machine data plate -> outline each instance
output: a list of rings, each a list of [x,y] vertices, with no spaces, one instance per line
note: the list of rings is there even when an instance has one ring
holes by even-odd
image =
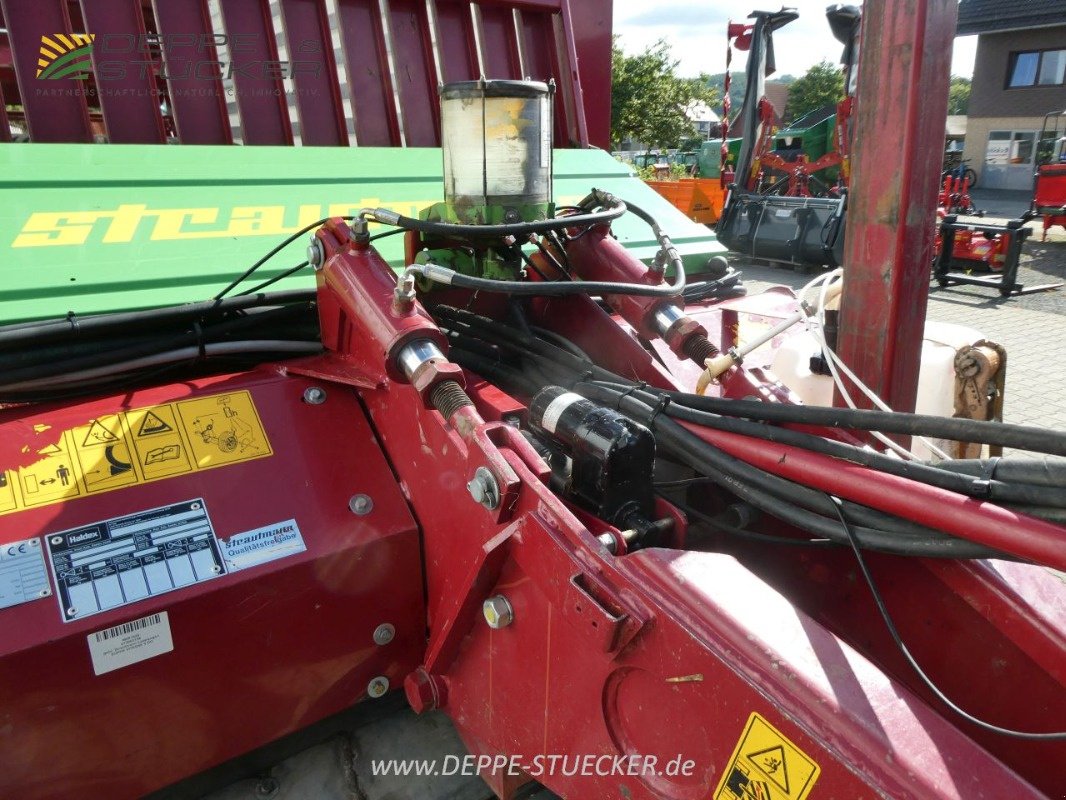
[[[62,618],[69,622],[221,576],[225,571],[217,540],[202,498],[131,514],[48,535],[47,540]]]
[[[42,546],[39,537],[0,545],[0,609],[43,598],[51,594]]]

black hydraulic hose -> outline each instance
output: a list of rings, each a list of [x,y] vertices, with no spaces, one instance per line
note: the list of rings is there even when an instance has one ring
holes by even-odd
[[[781,497],[749,480],[732,475],[731,462],[737,462],[738,471],[765,483],[767,478],[790,483],[750,466],[710,446],[672,420],[661,416],[655,417],[655,411],[627,396],[621,402],[629,407],[624,413],[654,428],[657,443],[699,471],[717,479],[719,485],[752,505],[785,522],[820,537],[843,543],[839,526],[821,513],[814,512],[789,499]],[[928,536],[915,536],[855,525],[854,530],[861,545],[866,548],[899,555],[938,558],[1004,558],[1003,554],[978,544],[931,531]],[[848,504],[853,519],[855,510],[865,507]]]
[[[773,422],[780,422],[888,433],[928,436],[953,440],[997,445],[1053,455],[1066,455],[1066,433],[1028,426],[897,412],[790,405],[743,400],[730,400],[668,390],[667,394],[673,403],[717,414]]]
[[[956,459],[942,463],[940,467],[946,470],[979,478],[992,478],[1007,482],[1016,481],[1039,486],[1060,488],[1066,486],[1066,459],[1056,458],[1047,456],[1035,457],[1010,456],[1002,458],[982,459]]]
[[[4,370],[1,388],[54,375],[75,372],[107,364],[133,360],[155,353],[177,349],[192,344],[203,344],[216,341],[222,336],[261,326],[274,326],[310,313],[310,306],[288,305],[261,314],[241,316],[230,320],[199,326],[195,330],[185,331],[123,347],[97,347],[90,353],[60,360],[39,361],[27,367]],[[271,338],[278,339],[277,330],[271,330]]]
[[[1041,486],[1009,482],[1006,475],[1000,474],[1001,480],[982,480],[979,473],[971,475],[919,462],[902,460],[877,452],[803,432],[749,421],[742,418],[720,416],[672,403],[663,411],[669,416],[706,427],[797,447],[862,465],[880,471],[979,499],[1066,508],[1066,489]],[[639,398],[653,407],[662,396],[647,390],[625,391]]]
[[[716,448],[632,395],[615,392],[579,382],[573,390],[593,401],[610,405],[655,430],[659,442],[691,458],[701,459],[709,469],[699,470],[710,477],[721,476],[723,481],[720,485],[739,495],[735,486],[742,484],[794,507],[798,506],[820,516],[828,516],[826,512],[835,513],[825,493],[770,473]],[[915,523],[851,502],[847,504],[850,517],[865,525],[895,535],[942,538],[943,534]],[[831,519],[823,530],[833,530]],[[831,535],[819,530],[820,535]],[[761,502],[752,502],[759,508]],[[982,547],[982,552],[990,552]]]
[[[683,291],[686,281],[684,269],[679,269],[673,282],[651,285],[617,282],[589,281],[543,281],[533,282],[487,279],[463,274],[428,263],[420,273],[429,279],[452,286],[478,291],[530,297],[558,297],[580,295],[618,295],[664,297],[674,297]]]
[[[70,338],[77,339],[90,334],[111,332],[122,333],[138,327],[155,328],[163,323],[194,319],[205,315],[258,307],[313,301],[316,295],[315,290],[290,290],[281,292],[256,294],[138,311],[114,313],[80,317],[72,313],[64,318],[16,324],[0,327],[0,349],[18,347],[27,342],[38,344]]]
[[[623,215],[628,210],[625,203],[609,194],[595,191],[585,201],[604,206],[602,211],[585,213],[534,221],[486,225],[460,224],[417,219],[402,215],[388,209],[378,208],[366,211],[366,215],[378,222],[441,237],[455,239],[468,239],[499,238],[510,236],[521,238],[550,231],[608,223]]]
[[[838,526],[826,516],[803,508],[794,500],[801,499],[807,504],[818,503],[811,498],[822,493],[774,476],[718,450],[676,423],[663,417],[640,400],[617,393],[612,399],[616,408],[625,403],[633,405],[634,418],[652,427],[664,448],[726,489],[773,516],[811,533],[843,543]],[[952,537],[862,506],[848,503],[849,511],[877,524],[878,528],[860,527],[862,546],[902,555],[953,558],[1004,557],[1000,553],[980,545]],[[542,387],[529,377],[491,359],[469,354],[461,346],[452,351],[456,362],[493,381],[529,394]],[[774,495],[773,491],[753,485],[752,479],[783,493],[785,498]],[[592,387],[586,384],[578,384],[577,391]],[[555,364],[557,370],[567,374],[565,368]]]

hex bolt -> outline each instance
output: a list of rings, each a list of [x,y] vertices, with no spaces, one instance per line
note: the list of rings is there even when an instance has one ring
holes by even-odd
[[[483,601],[483,616],[491,629],[501,629],[510,625],[514,620],[513,608],[505,596],[501,595],[495,595]]]
[[[316,270],[321,269],[324,262],[324,252],[321,243],[316,237],[312,237],[306,251],[307,262]]]
[[[395,627],[389,623],[383,623],[376,628],[373,634],[373,639],[376,644],[381,646],[389,644],[394,638],[395,634]]]
[[[372,679],[368,685],[367,692],[370,697],[376,699],[385,695],[388,691],[390,683],[388,678],[384,676],[379,676]]]
[[[364,516],[370,513],[373,508],[373,501],[367,494],[356,494],[349,500],[349,508],[355,515]]]
[[[303,401],[308,404],[313,405],[318,405],[324,403],[326,399],[326,391],[317,386],[307,387],[303,394]]]
[[[468,482],[467,487],[472,498],[486,508],[492,510],[498,507],[500,503],[500,492],[498,484],[491,471],[484,467],[479,467],[476,471],[474,477]]]

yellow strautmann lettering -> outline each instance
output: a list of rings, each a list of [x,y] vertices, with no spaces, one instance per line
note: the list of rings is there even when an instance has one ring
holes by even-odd
[[[92,241],[108,244],[128,243],[146,235],[150,241],[165,241],[212,238],[287,235],[324,217],[352,215],[367,207],[385,207],[406,215],[414,216],[434,202],[430,200],[383,204],[379,198],[364,198],[355,203],[307,204],[294,208],[285,205],[237,206],[225,210],[219,207],[169,208],[150,208],[143,204],[122,204],[111,210],[38,212],[32,213],[10,246],[15,248],[82,245]]]

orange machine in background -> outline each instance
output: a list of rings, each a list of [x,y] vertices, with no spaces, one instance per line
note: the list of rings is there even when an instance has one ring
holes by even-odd
[[[646,181],[651,187],[692,220],[698,223],[711,225],[718,221],[724,202],[724,191],[718,178],[683,178],[678,180]]]

